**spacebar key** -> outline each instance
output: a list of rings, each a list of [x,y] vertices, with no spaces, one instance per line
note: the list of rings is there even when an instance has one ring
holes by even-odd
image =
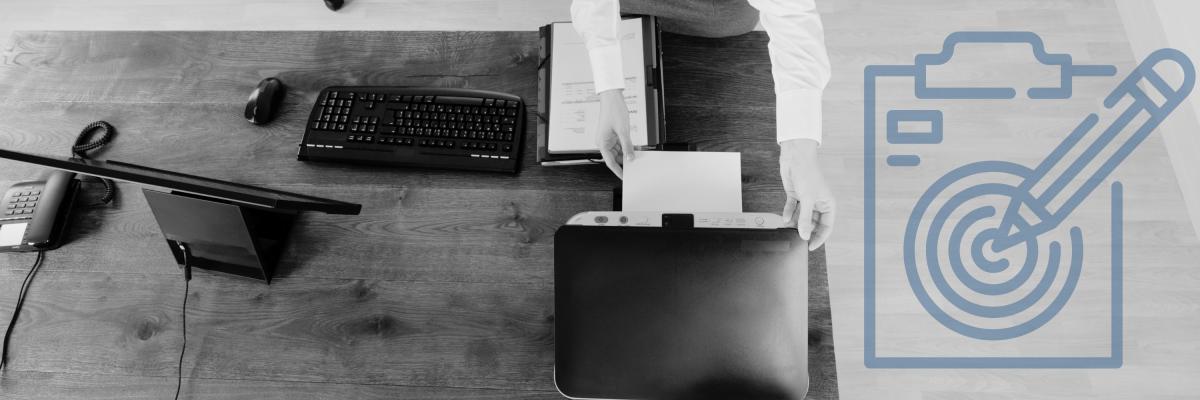
[[[440,104],[463,105],[474,106],[478,106],[482,105],[483,99],[479,98],[458,97],[450,96],[436,96],[436,103]]]

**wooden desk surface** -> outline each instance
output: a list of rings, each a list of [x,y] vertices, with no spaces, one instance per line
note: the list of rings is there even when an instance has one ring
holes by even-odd
[[[295,151],[316,92],[330,85],[417,85],[479,88],[519,94],[535,107],[537,49],[535,32],[20,32],[0,54],[0,147],[64,156],[82,125],[107,119],[120,130],[113,145],[97,156],[217,178],[363,203],[361,216],[302,215],[272,285],[202,272],[191,282],[183,391],[186,398],[559,398],[553,386],[553,231],[572,214],[609,208],[616,179],[602,166],[544,168],[533,166],[532,112],[520,175],[405,170],[295,161]],[[21,398],[165,398],[174,393],[183,281],[137,186],[121,184],[116,205],[77,209],[67,245],[47,254],[14,333],[10,367],[0,375],[0,393]],[[701,150],[742,151],[745,210],[777,212],[783,198],[777,171],[772,85],[762,32],[717,41],[667,35],[668,130],[673,140],[694,142]],[[812,399],[837,397],[824,252],[816,252],[810,261]],[[266,127],[252,127],[241,116],[246,97],[262,77],[279,76],[290,88],[280,119]],[[34,258],[33,254],[1,254],[0,315],[10,314],[17,288]],[[0,184],[37,176],[41,169],[15,162],[1,162]],[[88,199],[95,200],[100,186],[89,185]]]

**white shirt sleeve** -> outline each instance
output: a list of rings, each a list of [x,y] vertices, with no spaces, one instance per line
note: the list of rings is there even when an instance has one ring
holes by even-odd
[[[813,0],[749,0],[749,4],[760,11],[760,22],[770,38],[768,49],[770,54],[776,97],[777,142],[802,138],[812,139],[820,143],[822,139],[822,99],[823,91],[830,78],[831,68],[823,38],[823,26]]]
[[[624,75],[621,49],[619,40],[620,24],[619,0],[574,0],[571,6],[572,24],[584,40],[589,53],[596,93],[614,89],[624,89]]]
[[[770,38],[768,48],[771,59],[776,98],[777,141],[806,138],[822,142],[822,94],[832,72],[824,43],[823,26],[813,0],[749,0],[750,5],[759,10],[761,23]],[[619,39],[620,8],[618,0],[574,0],[571,9],[573,25],[583,38],[588,49],[597,93],[624,87],[624,77]]]

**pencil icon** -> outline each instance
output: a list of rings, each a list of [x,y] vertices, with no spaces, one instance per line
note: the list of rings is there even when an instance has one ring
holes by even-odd
[[[993,251],[1001,251],[1041,235],[1059,226],[1128,156],[1187,96],[1194,86],[1195,74],[1193,63],[1182,53],[1173,49],[1160,49],[1151,54],[1141,63],[1105,98],[1103,104],[1110,110],[1120,104],[1128,104],[1115,118],[1102,124],[1101,118],[1095,113],[1089,114],[1037,167],[1019,186],[1019,191],[1030,195],[1012,198],[1003,215],[997,236],[992,239]],[[1182,69],[1182,81],[1172,86],[1160,72],[1173,67]]]

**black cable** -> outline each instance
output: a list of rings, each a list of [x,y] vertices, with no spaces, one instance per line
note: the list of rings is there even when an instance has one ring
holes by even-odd
[[[87,158],[86,152],[98,149],[106,145],[112,140],[112,136],[116,134],[116,130],[112,125],[105,121],[97,121],[89,124],[83,129],[77,138],[75,143],[72,147],[72,152],[74,156],[81,158]],[[86,141],[94,130],[99,130],[103,133],[99,139],[92,141]]]
[[[185,282],[185,289],[183,303],[181,308],[182,342],[180,354],[178,362],[177,388],[174,398],[178,400],[182,385],[182,366],[186,348],[187,333],[186,331],[187,325],[186,321],[187,309],[187,301],[190,289],[191,270],[190,269],[190,253],[187,245],[179,241],[178,245],[182,253]]]
[[[178,400],[180,394],[182,383],[182,366],[186,349],[187,332],[186,331],[187,299],[189,294],[190,284],[190,280],[185,280],[185,288],[181,319],[182,323],[182,344],[178,364],[177,387],[174,398]]]
[[[17,301],[14,308],[11,319],[4,335],[3,340],[2,349],[0,349],[0,369],[2,369],[7,365],[9,341],[20,313],[33,277],[40,268],[44,259],[44,251],[38,251],[34,264],[30,268],[20,288]]]
[[[116,134],[116,130],[112,125],[105,121],[97,121],[89,124],[81,131],[71,149],[73,157],[81,159],[88,159],[88,152],[102,148],[110,142]],[[104,178],[98,178],[105,188],[105,192],[100,200],[101,204],[109,204],[115,197],[116,185],[112,180]],[[95,140],[88,141],[97,130],[101,132],[101,136]]]

